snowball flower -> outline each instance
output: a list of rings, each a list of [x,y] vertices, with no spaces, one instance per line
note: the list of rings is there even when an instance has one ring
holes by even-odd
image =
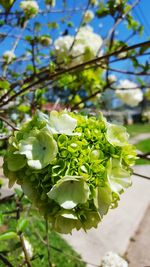
[[[28,240],[24,238],[24,244],[29,258],[32,258],[33,254],[33,250],[32,246]],[[22,251],[21,256],[22,257],[24,258],[24,254]]]
[[[38,209],[42,215],[47,216],[52,225],[53,229],[61,233],[70,233],[74,228],[78,230],[82,229],[86,230],[97,227],[102,218],[108,211],[112,207],[116,207],[120,198],[120,194],[131,184],[131,170],[130,166],[133,165],[135,158],[135,149],[127,141],[127,135],[124,128],[109,124],[103,117],[87,116],[65,111],[58,112],[53,110],[49,116],[39,112],[33,116],[31,120],[23,124],[19,131],[15,131],[13,136],[9,140],[9,146],[4,158],[4,175],[9,178],[9,185],[12,186],[16,182],[21,186],[24,192]]]
[[[121,80],[116,91],[116,96],[120,99],[126,104],[132,107],[137,106],[143,99],[143,95],[142,91],[138,88],[137,89],[137,84],[126,79],[125,80]]]
[[[113,74],[112,74],[108,76],[108,81],[111,83],[113,83],[117,81],[117,77]]]
[[[128,263],[121,257],[117,254],[113,252],[107,252],[103,258],[101,263],[101,267],[128,267]]]
[[[25,15],[29,18],[33,18],[34,17],[38,14],[39,10],[39,7],[36,1],[32,1],[28,0],[30,1],[22,1],[20,4],[20,8],[24,11]]]
[[[87,23],[89,23],[92,19],[93,21],[94,15],[93,11],[89,10],[87,10],[84,14],[84,22]]]
[[[56,59],[58,63],[60,63],[67,59],[69,60],[68,64],[70,65],[68,66],[74,66],[89,60],[95,57],[97,54],[101,46],[103,41],[101,37],[98,34],[94,33],[92,28],[88,26],[83,26],[85,27],[81,27],[79,31],[75,37],[70,35],[59,37],[54,43]]]
[[[5,51],[3,55],[3,58],[4,62],[8,64],[12,62],[15,58],[16,57],[13,51]]]
[[[46,36],[42,36],[40,39],[40,44],[45,47],[46,47],[52,44],[52,39],[50,37]]]

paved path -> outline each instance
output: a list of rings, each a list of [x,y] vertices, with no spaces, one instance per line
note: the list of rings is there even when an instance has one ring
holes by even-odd
[[[133,177],[133,186],[126,191],[121,197],[121,200],[117,209],[111,210],[109,212],[103,220],[103,222],[99,225],[98,229],[93,229],[85,233],[82,231],[73,231],[73,235],[64,235],[64,237],[73,247],[76,251],[82,255],[83,258],[86,262],[93,263],[86,266],[91,267],[95,264],[99,266],[101,259],[107,251],[113,251],[122,255],[126,252],[130,239],[134,234],[138,227],[141,221],[150,202],[150,181],[134,176]],[[150,171],[150,166],[145,165],[143,166],[136,166],[135,171],[140,173],[146,176]],[[143,265],[139,267],[144,267]]]
[[[138,135],[134,137],[133,136],[130,140],[130,143],[135,144],[143,140],[150,138],[150,133],[143,133]]]
[[[138,229],[138,230],[132,238],[130,244],[128,248],[125,256],[129,263],[129,267],[150,267],[150,255],[149,251],[150,245],[150,206],[149,206],[141,223]]]

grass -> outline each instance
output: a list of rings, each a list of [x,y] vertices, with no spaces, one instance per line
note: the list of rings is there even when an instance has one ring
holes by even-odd
[[[126,126],[127,130],[130,135],[130,138],[132,138],[140,134],[145,133],[150,133],[150,124],[136,123],[138,124],[128,125]],[[150,152],[150,139],[146,139],[139,142],[140,143],[135,144],[136,148],[144,153]],[[139,165],[150,164],[150,161],[149,160],[141,159],[137,159],[136,161],[136,165]]]
[[[148,139],[143,140],[136,144],[137,149],[143,152],[144,153],[150,152],[150,138]]]
[[[137,149],[143,152],[143,153],[147,153],[150,152],[150,139],[146,139],[141,141],[135,145]],[[138,165],[150,164],[150,161],[148,160],[142,159],[138,159],[136,162],[137,166]]]
[[[44,243],[46,239],[46,232],[45,221],[39,214],[36,210],[32,208],[28,216],[26,216],[26,212],[29,211],[30,204],[28,200],[24,197],[22,201],[23,208],[22,217],[27,217],[28,223],[23,231],[25,238],[29,241],[32,246],[34,255],[32,262],[32,267],[41,267],[41,266],[45,267],[49,266],[48,263],[48,253],[47,248]],[[57,233],[50,229],[48,234],[49,238],[50,246],[51,260],[54,267],[85,267],[85,263],[83,262],[81,258],[61,236]],[[0,254],[7,258],[14,267],[19,266],[23,266],[19,264],[24,260],[21,257],[21,248],[20,243],[18,238],[3,240],[0,244]],[[15,196],[12,200],[7,203],[1,204],[0,224],[0,232],[6,232],[7,230],[16,232],[17,226],[17,221],[14,214],[1,215],[5,212],[9,213],[8,212],[16,208]],[[2,262],[0,257],[0,267],[6,267],[6,265]]]
[[[146,133],[150,133],[150,124],[149,124],[137,123],[139,124],[128,125],[126,126],[127,130],[130,135],[130,137],[133,137],[139,134]]]

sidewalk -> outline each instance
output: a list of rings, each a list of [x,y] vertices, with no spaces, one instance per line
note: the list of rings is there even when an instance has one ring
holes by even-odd
[[[73,235],[62,235],[82,257],[84,261],[89,262],[88,267],[93,267],[94,264],[99,266],[101,259],[107,251],[113,251],[120,254],[120,255],[124,255],[128,247],[130,239],[138,229],[139,225],[142,220],[147,209],[150,203],[150,181],[143,179],[139,177],[133,176],[133,184],[131,188],[127,189],[127,191],[121,196],[121,200],[117,209],[111,210],[109,212],[104,218],[102,222],[97,229],[93,229],[85,233],[82,231],[73,231]],[[135,171],[141,174],[146,175],[150,172],[150,166],[145,165],[143,166],[136,166]],[[138,267],[144,267],[143,265]]]

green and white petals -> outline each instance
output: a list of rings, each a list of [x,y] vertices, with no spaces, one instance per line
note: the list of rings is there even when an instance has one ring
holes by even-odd
[[[105,125],[107,126],[106,137],[107,141],[114,146],[120,146],[120,147],[124,146],[128,144],[128,140],[129,136],[127,132],[126,133],[126,128],[122,126],[108,123]]]
[[[99,212],[101,217],[102,217],[106,214],[107,214],[109,208],[112,202],[112,190],[107,185],[104,187],[97,187],[96,190],[95,194],[94,203]]]
[[[83,228],[85,231],[91,229],[92,227],[97,228],[98,224],[101,220],[99,213],[95,211],[88,211],[90,212],[86,212],[84,213],[85,219],[83,220],[82,221]]]
[[[108,182],[112,191],[118,194],[123,192],[125,188],[129,188],[127,187],[131,186],[131,180],[130,176],[131,176],[130,172],[126,170],[122,167],[121,161],[120,161],[116,159],[110,159],[110,160],[107,167],[108,168],[107,173]]]
[[[74,135],[76,135],[79,133],[73,133],[77,125],[77,120],[73,118],[69,115],[65,113],[59,113],[56,111],[52,111],[50,114],[50,129],[54,135],[55,133],[59,134]]]
[[[49,198],[55,200],[62,208],[67,209],[72,209],[78,205],[79,204],[81,204],[86,203],[89,197],[90,191],[88,186],[82,177],[78,176],[65,176],[57,182],[47,194]]]
[[[76,215],[67,211],[65,211],[63,212],[57,216],[56,217],[52,223],[53,227],[55,230],[56,231],[60,233],[67,234],[71,233],[74,228],[75,230],[75,227],[78,231],[82,226]]]
[[[12,147],[10,147],[8,151],[6,156],[7,158],[7,166],[10,171],[14,171],[14,172],[19,170],[23,168],[26,164],[26,160],[25,156],[17,154],[16,155],[16,150]]]
[[[26,140],[22,140],[19,145],[19,153],[26,156],[28,165],[33,168],[36,169],[41,169],[45,167],[52,162],[55,158],[57,154],[58,149],[57,148],[57,144],[56,142],[50,133],[44,129],[38,133],[37,134],[37,135],[32,137],[28,137]]]

